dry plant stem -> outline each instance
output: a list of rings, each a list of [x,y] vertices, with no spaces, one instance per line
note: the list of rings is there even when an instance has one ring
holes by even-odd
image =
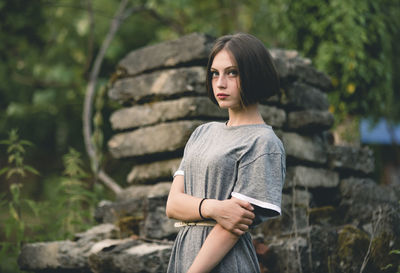
[[[303,273],[302,272],[301,255],[300,254],[298,238],[297,221],[295,204],[296,202],[296,193],[295,184],[293,181],[292,190],[292,212],[293,224],[295,236],[296,251],[297,257],[297,261],[299,269],[299,273]]]
[[[364,255],[364,259],[360,269],[360,273],[362,273],[364,270],[368,262],[372,248],[372,243],[375,237],[377,229],[381,220],[382,220],[382,210],[381,206],[379,206],[378,211],[378,218],[373,228],[369,244],[367,252],[365,256]]]
[[[306,211],[307,209],[306,216],[307,231],[308,249],[308,256],[310,269],[310,273],[313,273],[313,269],[312,254],[312,245],[311,238],[310,221],[310,211],[309,202],[307,202]],[[305,187],[306,192],[310,192],[308,190],[308,187]]]
[[[117,195],[123,189],[110,177],[103,170],[99,169],[99,160],[96,154],[95,148],[91,140],[92,134],[92,126],[91,124],[93,108],[93,102],[99,73],[105,54],[122,22],[132,14],[143,10],[143,6],[126,8],[129,0],[122,0],[112,21],[108,32],[95,59],[94,64],[89,76],[89,80],[85,96],[84,106],[82,120],[83,118],[83,131],[85,146],[87,152],[93,167],[99,179]]]

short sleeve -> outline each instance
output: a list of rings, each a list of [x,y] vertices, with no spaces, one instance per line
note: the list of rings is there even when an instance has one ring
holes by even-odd
[[[183,157],[178,168],[175,172],[173,176],[174,177],[178,175],[180,175],[184,176],[184,157]]]
[[[186,156],[185,156],[187,153],[188,148],[189,150],[190,145],[193,141],[196,136],[199,129],[202,125],[201,125],[195,129],[192,133],[186,144],[184,149],[184,153],[182,159],[178,168],[175,172],[173,176],[174,177],[178,175],[180,175],[184,176],[184,172],[185,160]]]
[[[256,217],[253,222],[253,226],[257,225],[262,222],[272,217],[280,216],[281,212],[281,206],[282,190],[285,178],[286,169],[285,164],[285,155],[280,153],[268,153],[255,158],[253,161],[245,163],[242,165],[239,163],[237,180],[231,196],[248,202],[254,205]]]

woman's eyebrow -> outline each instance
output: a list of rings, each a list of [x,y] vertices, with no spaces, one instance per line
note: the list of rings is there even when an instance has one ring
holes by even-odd
[[[224,70],[228,70],[233,68],[236,69],[237,69],[237,66],[233,65],[234,66],[229,66],[224,68]],[[210,70],[214,70],[216,71],[219,70],[213,67],[211,67]]]

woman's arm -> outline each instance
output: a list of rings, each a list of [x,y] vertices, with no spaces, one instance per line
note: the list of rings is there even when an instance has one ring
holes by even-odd
[[[221,201],[220,200],[210,199],[205,200],[202,205],[202,215],[206,218],[210,218],[215,220],[225,229],[239,236],[243,234],[248,228],[254,218],[253,208],[250,203],[234,198]],[[199,204],[201,199],[184,193],[184,177],[178,174],[174,179],[169,194],[166,207],[166,213],[169,218],[185,221],[195,221],[202,220],[199,214]]]
[[[225,256],[232,248],[237,242],[240,237],[224,229],[221,225],[217,224],[211,231],[207,237],[194,261],[187,273],[206,273],[211,271]]]

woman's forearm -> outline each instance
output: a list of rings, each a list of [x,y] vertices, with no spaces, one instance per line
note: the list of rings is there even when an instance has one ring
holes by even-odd
[[[194,261],[189,270],[188,273],[206,273],[211,271],[225,256],[232,248],[237,242],[240,237],[224,229],[221,225],[217,224],[211,231],[207,237]]]
[[[171,218],[183,221],[196,221],[201,220],[201,218],[198,211],[201,198],[195,197],[184,193],[184,176],[179,175],[175,177],[171,187],[166,206],[166,215]]]

